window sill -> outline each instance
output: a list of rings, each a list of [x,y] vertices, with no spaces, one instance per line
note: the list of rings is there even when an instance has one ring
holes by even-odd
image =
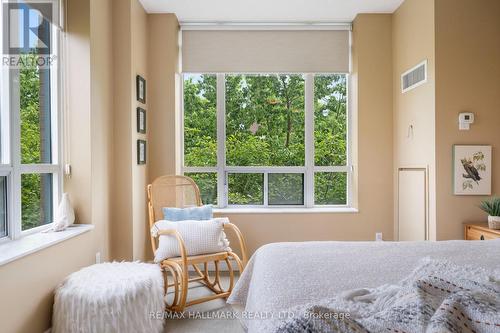
[[[292,214],[296,213],[301,214],[307,214],[330,213],[359,213],[358,209],[349,207],[325,207],[303,208],[281,208],[277,207],[269,208],[214,208],[213,211],[216,214]]]
[[[4,265],[15,260],[69,239],[94,229],[94,226],[89,224],[77,224],[63,231],[57,232],[40,232],[26,236],[20,239],[6,242],[0,245],[0,266]]]

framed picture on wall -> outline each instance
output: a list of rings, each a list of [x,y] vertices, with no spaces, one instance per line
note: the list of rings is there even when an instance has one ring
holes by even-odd
[[[137,132],[144,134],[146,133],[146,110],[140,107],[137,107]]]
[[[137,164],[141,165],[146,164],[146,141],[144,140],[137,140]]]
[[[491,170],[492,164],[492,147],[489,145],[454,145],[453,149],[454,173],[454,195],[491,195],[491,180],[492,174]]]
[[[137,75],[136,78],[136,90],[137,100],[142,103],[145,104],[146,102],[146,82],[144,78],[139,75]]]

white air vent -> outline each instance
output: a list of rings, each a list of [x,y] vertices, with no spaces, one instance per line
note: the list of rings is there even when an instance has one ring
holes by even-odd
[[[401,82],[402,94],[417,87],[427,82],[427,60],[426,60],[412,68],[401,75]]]

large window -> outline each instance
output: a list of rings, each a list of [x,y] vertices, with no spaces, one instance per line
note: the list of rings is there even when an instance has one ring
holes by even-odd
[[[11,63],[7,66],[4,61],[1,68],[0,83],[0,100],[1,104],[0,123],[0,239],[17,239],[24,235],[42,230],[52,223],[62,184],[61,180],[58,108],[59,74],[57,61],[59,33],[57,28],[45,19],[34,31],[31,27],[34,23],[30,20],[28,28],[23,25],[25,21],[20,20],[19,32],[28,34],[28,29],[32,32],[29,39],[22,39],[27,45],[20,41],[15,53],[10,48],[10,55],[5,55]],[[14,9],[6,6],[2,6],[5,16],[13,20],[11,12],[24,13],[25,17],[35,17],[37,13],[30,4],[18,3]],[[9,36],[4,31],[2,38]],[[45,42],[37,41],[37,37]]]
[[[349,206],[349,169],[348,141],[347,74],[185,74],[183,87],[184,129],[183,151],[184,155],[183,172],[197,182],[200,188],[203,202],[223,207],[243,206],[284,207]]]

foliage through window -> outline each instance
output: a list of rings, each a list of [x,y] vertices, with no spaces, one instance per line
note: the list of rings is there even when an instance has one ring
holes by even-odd
[[[51,164],[52,160],[51,131],[52,120],[51,115],[51,102],[50,98],[51,76],[50,69],[33,66],[22,66],[19,70],[20,91],[19,95],[20,103],[20,138],[21,164],[35,165],[40,164]],[[26,230],[52,222],[53,198],[53,179],[51,173],[44,174],[36,173],[21,174],[21,212],[22,230]],[[26,58],[35,58],[34,54],[26,54]]]
[[[230,166],[303,166],[305,159],[304,134],[305,127],[304,96],[304,79],[302,75],[227,75],[225,84],[226,124],[226,164]]]
[[[203,202],[214,204],[220,207],[235,206],[277,206],[310,207],[322,205],[348,205],[349,162],[348,151],[347,74],[184,74],[183,95],[184,121],[184,159],[183,170],[186,175],[193,178],[200,187]]]

